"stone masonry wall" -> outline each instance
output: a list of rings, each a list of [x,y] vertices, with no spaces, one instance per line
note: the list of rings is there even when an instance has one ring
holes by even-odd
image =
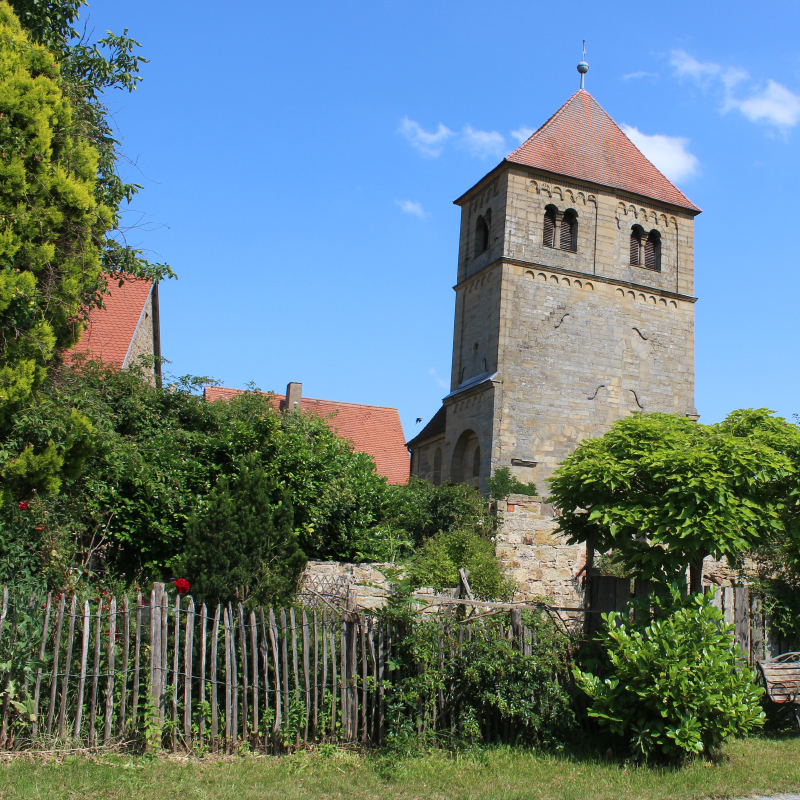
[[[523,495],[510,495],[507,501],[499,501],[497,512],[499,526],[496,538],[496,551],[503,567],[519,586],[515,599],[520,600],[547,597],[557,606],[580,607],[583,598],[582,579],[578,574],[585,563],[585,547],[567,545],[563,538],[555,534],[557,524],[552,506]],[[302,578],[301,598],[308,604],[325,606],[319,595],[338,608],[346,603],[349,587],[357,587],[359,607],[369,610],[383,606],[391,590],[390,582],[387,576],[398,569],[397,565],[386,563],[351,563],[310,561]],[[434,593],[429,588],[421,593]]]
[[[558,606],[579,607],[583,601],[582,576],[577,575],[585,564],[585,549],[583,545],[568,545],[564,537],[555,533],[557,523],[552,505],[521,495],[510,495],[507,501],[498,502],[498,530],[496,538],[496,552],[504,568],[519,585],[518,599],[549,598]]]

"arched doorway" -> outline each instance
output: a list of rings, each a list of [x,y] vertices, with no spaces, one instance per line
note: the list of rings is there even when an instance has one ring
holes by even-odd
[[[451,466],[451,480],[455,483],[463,483],[469,485],[479,486],[481,458],[480,445],[476,433],[469,429],[462,433],[457,441],[453,454]]]

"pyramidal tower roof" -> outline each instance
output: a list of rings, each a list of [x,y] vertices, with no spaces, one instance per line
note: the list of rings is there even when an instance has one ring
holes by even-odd
[[[626,191],[678,206],[699,213],[699,209],[650,162],[587,91],[580,89],[546,122],[526,141],[504,160]]]

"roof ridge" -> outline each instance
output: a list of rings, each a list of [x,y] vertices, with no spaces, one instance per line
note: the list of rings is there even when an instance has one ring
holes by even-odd
[[[603,112],[617,129],[631,144],[642,157],[667,180],[690,205],[695,206],[684,193],[643,153],[633,141],[622,129],[615,120],[596,99],[587,90],[578,90],[584,92]]]
[[[572,95],[535,131],[504,159],[505,160],[522,148],[525,144],[536,137],[548,127],[564,110],[572,101],[576,96],[582,92],[589,94],[583,89],[579,89]]]
[[[353,403],[345,401],[328,400],[321,398],[315,398],[303,396],[301,399],[301,410],[302,408],[302,403],[306,401],[328,403],[357,407],[379,409],[384,409],[397,411],[397,407],[384,406],[359,403]],[[216,387],[207,387],[212,390],[226,391],[240,393],[252,391],[248,389],[241,389],[229,387],[215,386]],[[273,391],[263,391],[259,390],[257,393],[264,396],[271,395],[280,399],[285,399],[286,395],[277,393]]]
[[[585,181],[699,213],[700,209],[640,150],[599,102],[586,90],[580,89],[574,93],[529,137],[505,157],[502,163],[523,165],[569,178]]]

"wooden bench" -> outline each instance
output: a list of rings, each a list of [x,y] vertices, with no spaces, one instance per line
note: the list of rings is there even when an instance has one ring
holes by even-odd
[[[771,701],[780,704],[789,704],[794,706],[794,715],[800,727],[800,652],[790,652],[765,661],[758,662],[758,666],[764,681],[767,695]]]

